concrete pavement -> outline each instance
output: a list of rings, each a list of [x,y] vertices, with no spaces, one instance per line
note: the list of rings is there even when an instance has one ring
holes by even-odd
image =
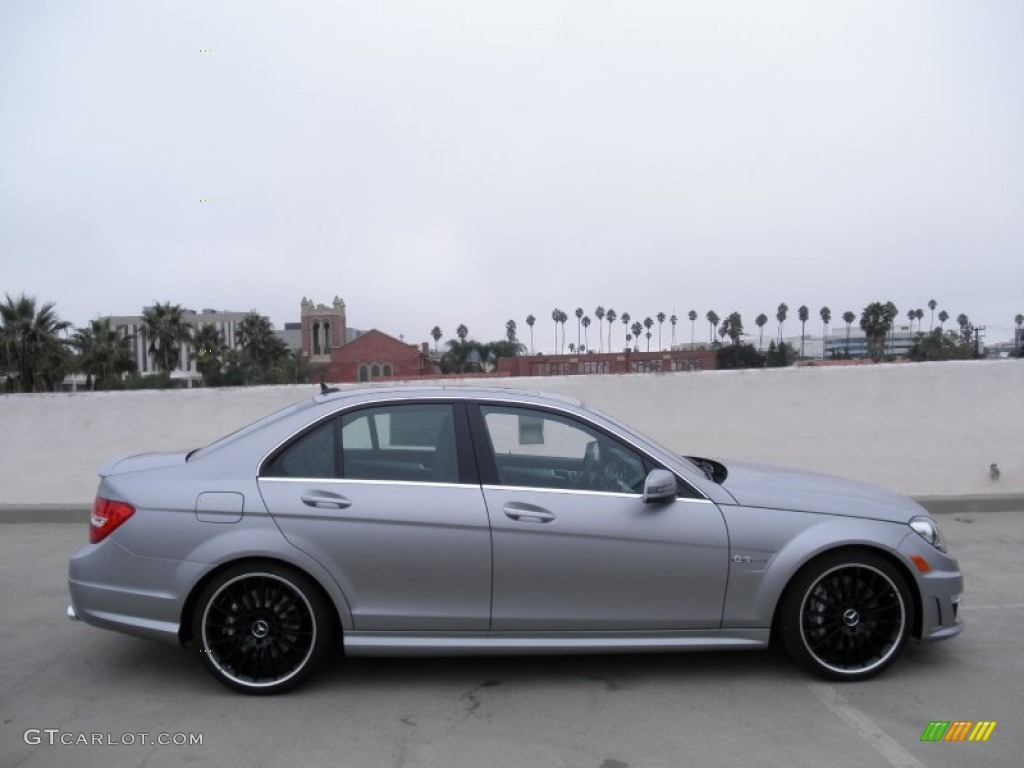
[[[86,539],[86,523],[0,526],[0,605],[0,767],[245,766],[315,765],[367,768],[372,766],[640,768],[648,766],[724,766],[777,765],[839,768],[947,766],[1019,766],[1024,743],[1021,726],[1024,673],[1024,562],[1024,515],[1019,511],[942,516],[940,524],[967,577],[962,610],[968,627],[957,639],[925,647],[910,646],[895,667],[871,682],[836,686],[809,678],[776,652],[525,658],[334,660],[311,682],[285,697],[257,698],[236,695],[214,682],[190,653],[66,620],[66,558]],[[921,734],[932,720],[998,720],[987,743],[921,743]],[[201,737],[202,744],[141,744],[165,734],[168,741]]]

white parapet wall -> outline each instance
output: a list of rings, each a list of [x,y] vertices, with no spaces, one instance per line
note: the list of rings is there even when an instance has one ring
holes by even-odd
[[[912,496],[1024,495],[1024,362],[1012,360],[683,373],[488,379],[463,382],[555,392],[580,399],[631,424],[679,453],[784,464],[874,483]],[[316,386],[296,386],[0,396],[0,435],[4,449],[0,465],[0,506],[90,503],[96,488],[96,469],[103,460],[119,454],[198,447],[269,412],[314,394]],[[991,478],[990,465],[999,465],[999,479]]]

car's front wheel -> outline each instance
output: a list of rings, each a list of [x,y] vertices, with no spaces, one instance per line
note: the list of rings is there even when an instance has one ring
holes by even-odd
[[[277,693],[297,685],[320,663],[333,644],[334,624],[327,602],[313,583],[304,575],[274,563],[249,563],[231,567],[222,572],[205,587],[197,600],[193,620],[194,640],[208,669],[216,679],[231,688],[252,694]]]
[[[794,577],[782,599],[777,627],[784,647],[799,664],[824,678],[848,681],[862,680],[878,674],[895,661],[906,642],[913,624],[913,600],[904,578],[886,559],[872,552],[854,550],[828,554],[812,562]]]

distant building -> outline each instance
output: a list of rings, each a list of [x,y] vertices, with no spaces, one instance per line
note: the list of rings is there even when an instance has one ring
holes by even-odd
[[[867,345],[867,337],[864,331],[856,325],[850,327],[849,340],[847,340],[847,327],[843,324],[833,328],[826,342],[825,353],[826,358],[846,356],[847,350],[850,358],[861,358],[869,356]],[[896,325],[887,337],[884,355],[889,356],[902,357],[907,355],[912,345],[919,335],[918,331],[912,329],[911,325]]]
[[[382,379],[427,376],[438,373],[437,365],[431,358],[426,344],[419,346],[407,343],[375,329],[364,331],[348,328],[345,302],[336,295],[331,305],[317,304],[304,297],[301,303],[301,357],[303,364],[319,369],[325,381],[336,382],[365,382]]]
[[[150,340],[147,335],[144,318],[141,314],[130,316],[108,316],[109,324],[124,337],[130,336],[137,372],[143,375],[154,373],[158,370],[149,352]],[[251,312],[220,311],[212,309],[204,309],[198,313],[192,310],[184,309],[183,320],[197,330],[205,324],[212,324],[221,334],[227,346],[234,349],[237,345],[237,326]],[[180,360],[176,373],[190,374],[195,378],[200,377],[195,367],[195,351],[191,344],[181,343]]]
[[[498,359],[497,374],[505,376],[533,376],[670,372],[713,370],[716,366],[716,355],[712,349],[676,350],[664,352],[643,352],[629,351],[606,353],[588,353],[576,355],[537,355]]]
[[[284,323],[284,328],[281,330],[274,330],[275,334],[283,341],[290,351],[297,353],[301,352],[302,344],[301,323],[297,322]]]

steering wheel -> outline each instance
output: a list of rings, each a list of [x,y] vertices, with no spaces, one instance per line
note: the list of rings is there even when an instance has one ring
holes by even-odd
[[[630,493],[635,492],[633,485],[630,481],[631,472],[629,464],[617,450],[611,449],[603,462],[600,472],[602,483],[601,490]]]
[[[597,489],[600,478],[600,469],[601,453],[599,444],[597,440],[591,440],[586,446],[581,466],[576,475],[573,487],[575,489]]]

